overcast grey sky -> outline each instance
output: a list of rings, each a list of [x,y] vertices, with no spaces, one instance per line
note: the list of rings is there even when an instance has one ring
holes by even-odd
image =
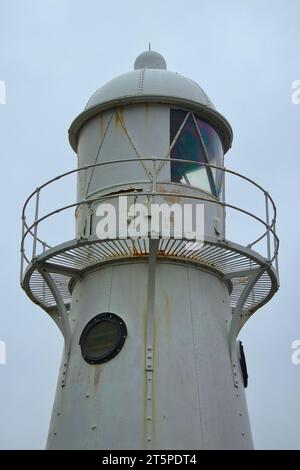
[[[284,449],[300,449],[300,367],[291,363],[291,342],[300,338],[299,305],[299,189],[300,105],[291,104],[291,82],[300,78],[299,46],[300,42],[300,2],[296,0],[208,0],[140,0],[136,1],[68,0],[0,0],[0,79],[6,83],[6,105],[0,104],[0,128],[2,225],[1,236],[1,295],[0,340],[5,341],[7,349],[7,365],[0,365],[0,449],[44,449],[54,396],[63,341],[56,326],[47,315],[29,300],[19,286],[19,252],[21,208],[28,194],[45,180],[76,166],[76,158],[68,143],[67,130],[72,120],[81,110],[95,89],[118,74],[131,70],[136,56],[148,46],[148,42],[165,57],[169,68],[197,81],[232,125],[234,132],[233,146],[226,158],[226,165],[256,180],[269,190],[278,207],[278,231],[281,241],[280,263],[281,289],[271,302],[257,312],[247,324],[241,334],[246,353],[249,375],[248,402],[255,448]],[[235,241],[247,233],[242,225]],[[249,196],[249,207],[256,202]]]

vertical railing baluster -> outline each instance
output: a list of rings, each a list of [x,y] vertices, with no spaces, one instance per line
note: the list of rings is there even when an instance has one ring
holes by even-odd
[[[20,283],[21,285],[23,280],[24,264],[24,243],[25,225],[25,215],[22,215],[22,230],[21,247],[21,258],[20,275]]]
[[[222,236],[223,234],[223,240],[227,239],[226,238],[225,236],[226,224],[225,217],[226,219],[226,205],[225,207],[226,202],[225,185],[225,180],[226,170],[224,167],[223,171],[222,184],[222,195],[223,211],[222,232],[223,230]]]
[[[265,192],[265,202],[266,216],[267,234],[267,257],[269,261],[271,258],[271,254],[270,235],[270,230],[269,211],[269,197],[268,192]]]
[[[46,289],[46,283],[44,277],[43,279],[43,301],[45,301]],[[47,243],[43,242],[43,253],[45,253],[46,249],[46,244]]]
[[[39,204],[40,188],[37,188],[36,193],[36,197],[35,216],[34,224],[33,239],[33,243],[32,258],[35,258],[36,254],[37,236],[37,223],[39,215]]]
[[[278,280],[278,285],[280,284],[279,275],[278,257],[278,242],[275,236],[274,237],[273,235],[274,242],[275,260],[275,264],[276,272]],[[274,219],[273,226],[273,230],[275,235],[276,235],[276,224]]]
[[[152,192],[155,193],[156,191],[157,175],[157,162],[156,158],[154,158],[152,159],[153,163],[153,171],[152,188]]]

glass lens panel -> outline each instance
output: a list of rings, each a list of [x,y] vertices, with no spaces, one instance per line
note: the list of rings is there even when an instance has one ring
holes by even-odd
[[[218,166],[223,167],[223,149],[221,141],[217,133],[210,125],[203,121],[198,118],[196,118],[199,129],[207,152],[208,158],[208,163]],[[211,168],[212,173],[215,181],[216,189],[217,193],[219,194],[221,188],[223,173],[222,171]]]
[[[206,191],[211,192],[210,186],[205,165],[201,165],[201,163],[206,161],[200,138],[193,119],[190,115],[176,142],[171,151],[171,159],[178,159],[183,160],[182,162],[171,162],[171,181],[180,183],[189,184],[200,188]],[[171,123],[173,118],[173,116],[179,111],[171,111]],[[186,160],[191,160],[197,162],[197,164],[183,161]]]
[[[172,144],[174,139],[184,120],[187,114],[187,112],[186,111],[178,110],[173,110],[175,111],[171,111],[170,130],[170,144]]]
[[[96,357],[100,357],[105,355],[109,353],[114,347],[116,343],[118,336],[118,329],[117,324],[109,321],[101,321],[92,328],[89,332],[86,338],[83,346],[85,351],[89,356]]]

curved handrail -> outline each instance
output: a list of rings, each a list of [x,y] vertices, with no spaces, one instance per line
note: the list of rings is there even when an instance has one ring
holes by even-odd
[[[260,185],[253,180],[248,177],[228,168],[215,165],[203,162],[199,162],[192,160],[168,158],[158,158],[154,157],[152,158],[131,158],[112,160],[95,164],[88,165],[65,172],[45,182],[29,195],[24,204],[22,212],[22,217],[25,216],[25,211],[27,206],[29,202],[39,191],[52,183],[57,181],[66,176],[100,166],[104,166],[117,163],[126,163],[136,161],[169,161],[182,163],[197,164],[200,166],[205,166],[219,170],[225,173],[233,174],[234,175],[249,182],[255,186],[263,192],[268,198],[273,208],[275,221],[276,220],[277,212],[276,206],[272,198],[268,192]]]
[[[248,182],[260,190],[264,195],[267,206],[267,216],[265,221],[254,214],[239,207],[225,202],[212,195],[208,202],[218,204],[224,208],[227,207],[247,215],[264,225],[266,231],[258,238],[247,245],[250,248],[267,236],[268,238],[268,247],[270,244],[270,233],[272,233],[274,242],[274,247],[273,256],[271,256],[270,248],[268,262],[271,263],[275,260],[277,269],[277,258],[279,246],[279,239],[275,231],[277,212],[275,204],[272,198],[264,188],[250,178],[232,170],[212,164],[199,162],[192,160],[159,158],[153,157],[151,158],[130,158],[120,159],[88,165],[65,172],[45,182],[29,195],[24,204],[22,212],[22,221],[21,262],[21,278],[23,270],[23,258],[29,265],[30,261],[25,254],[24,243],[26,238],[29,233],[34,239],[34,244],[39,243],[44,247],[51,248],[48,244],[37,236],[37,226],[44,220],[62,211],[85,204],[91,204],[91,203],[112,197],[116,197],[116,195],[103,195],[96,198],[86,199],[76,203],[67,205],[53,211],[39,218],[37,217],[38,200],[41,190],[53,183],[67,176],[96,167],[120,163],[126,163],[140,160],[154,162],[163,161],[178,162],[184,164],[190,164],[209,167],[223,172],[223,182],[226,173],[231,174]],[[36,215],[33,223],[29,226],[26,219],[26,210],[29,203],[36,196]],[[143,191],[142,195],[174,195],[171,193],[147,192]],[[207,201],[207,198],[196,196],[185,195],[183,197]],[[272,209],[272,218],[270,223],[268,220],[268,205],[270,202]],[[140,183],[145,184],[150,182],[154,183],[154,175],[150,174],[150,179]],[[127,193],[127,195],[133,194],[136,195],[136,192]],[[201,188],[189,186],[199,190]],[[102,192],[107,188],[101,188]],[[154,172],[156,172],[155,165]]]
[[[270,264],[278,253],[279,243],[279,239],[275,231],[260,218],[254,214],[250,212],[233,205],[225,203],[212,199],[206,199],[208,198],[192,195],[184,195],[184,198],[187,198],[196,200],[200,200],[230,208],[236,210],[249,216],[259,222],[271,231],[276,241],[276,249],[274,254],[272,258],[269,260]],[[56,214],[74,207],[78,207],[80,205],[89,205],[95,202],[116,198],[116,194],[109,195],[103,195],[96,198],[91,199],[87,200],[86,199],[79,202],[67,205],[53,211],[45,215],[34,222],[25,232],[22,238],[22,245],[28,233],[32,233],[32,228],[37,224]],[[168,192],[162,192],[144,191],[141,193],[137,193],[133,191],[126,193],[127,196],[174,196],[174,193]]]

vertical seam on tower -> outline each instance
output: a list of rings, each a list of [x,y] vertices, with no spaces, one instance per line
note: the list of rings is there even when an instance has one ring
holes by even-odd
[[[108,307],[108,311],[110,311],[111,307],[111,294],[112,290],[113,276],[113,266],[111,266],[110,275],[110,281],[109,292]]]
[[[196,353],[194,335],[194,327],[192,309],[191,299],[190,278],[190,270],[188,267],[187,272],[187,277],[188,289],[189,297],[188,295],[189,301],[190,313],[191,317],[192,329],[193,347],[194,353],[194,363],[196,376],[197,386],[198,404],[199,408],[200,420],[201,437],[202,445],[202,449],[205,450],[204,436],[202,422],[201,406],[200,401],[200,390],[198,375],[198,370],[196,362]]]
[[[155,299],[156,264],[157,260],[156,259],[159,242],[157,239],[150,239],[149,244],[148,273],[148,293],[147,306],[146,329],[145,361],[146,383],[146,405],[145,409],[146,413],[145,420],[146,418],[146,449],[153,449],[153,400],[154,388],[153,384],[154,368],[154,321]]]

